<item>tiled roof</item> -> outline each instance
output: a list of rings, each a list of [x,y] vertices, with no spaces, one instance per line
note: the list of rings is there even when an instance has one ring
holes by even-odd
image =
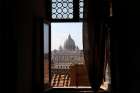
[[[69,75],[59,74],[54,74],[52,75],[51,86],[56,87],[68,87],[70,84],[70,79]]]

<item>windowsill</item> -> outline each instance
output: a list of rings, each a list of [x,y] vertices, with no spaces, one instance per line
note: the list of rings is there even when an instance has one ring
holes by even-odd
[[[75,87],[54,87],[52,88],[47,89],[43,92],[46,93],[95,93],[93,92],[91,87],[77,87],[79,88]],[[110,93],[106,91],[102,89],[101,90],[100,88],[99,93]]]
[[[78,89],[83,88],[91,89],[91,87],[89,86],[77,86],[79,87],[74,86],[70,86],[68,87],[51,87],[54,88],[80,88]]]
[[[52,88],[46,89],[44,93],[74,93],[81,92],[79,93],[84,92],[87,93],[85,92],[89,93],[93,93],[91,88],[84,88],[70,87],[54,87]]]

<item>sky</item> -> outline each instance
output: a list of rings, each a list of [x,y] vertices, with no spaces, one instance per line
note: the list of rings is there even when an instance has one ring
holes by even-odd
[[[75,44],[80,48],[78,49],[83,49],[83,44],[82,40],[83,42],[82,35],[82,23],[51,23],[51,50],[58,49],[59,49],[60,44],[63,48],[64,42],[68,37],[69,33],[75,42]],[[47,53],[48,51],[48,25],[46,24],[44,24],[44,52]]]
[[[66,38],[67,40],[69,33],[75,42],[75,44],[80,48],[78,49],[83,49],[83,45],[82,40],[83,42],[82,37],[82,23],[52,23],[51,26],[51,41],[52,39],[51,46],[51,50],[58,49],[59,49],[60,44],[63,48],[64,42],[66,40]]]

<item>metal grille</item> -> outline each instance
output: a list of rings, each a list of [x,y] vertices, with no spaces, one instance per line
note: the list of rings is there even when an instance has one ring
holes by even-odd
[[[73,0],[52,0],[52,19],[72,19],[73,17]]]
[[[83,18],[84,5],[84,1],[83,0],[79,0],[79,18]]]

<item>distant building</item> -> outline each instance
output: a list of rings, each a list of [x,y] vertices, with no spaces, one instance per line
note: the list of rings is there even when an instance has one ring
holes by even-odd
[[[71,36],[70,34],[64,43],[64,46],[63,47],[61,46],[60,45],[59,50],[54,50],[50,53],[52,53],[51,63],[52,61],[51,66],[51,68],[54,69],[69,69],[69,67],[75,64],[84,64],[84,61],[83,50],[81,50],[78,48],[79,47],[75,45],[75,41],[71,38]]]
[[[51,53],[51,75],[52,77],[51,82],[51,86],[56,87],[64,87],[73,86],[77,86],[77,84],[80,86],[89,86],[88,76],[86,70],[84,63],[84,59],[83,50],[80,50],[77,45],[76,47],[75,41],[71,38],[70,34],[66,40],[65,39],[64,45],[59,47],[59,50],[53,50]],[[79,74],[77,77],[77,73]],[[78,83],[77,81],[76,79],[78,79]]]
[[[61,46],[60,45],[59,50],[53,50],[51,53],[51,86],[56,87],[60,87],[79,86],[90,86],[87,70],[86,68],[84,59],[83,50],[81,50],[75,45],[75,41],[72,39],[70,35],[69,35],[67,39],[65,41],[63,47]],[[44,74],[45,74],[44,77],[45,77],[44,80],[45,83],[48,83],[49,79],[49,69],[48,54],[45,54],[44,57],[44,67],[45,69]],[[109,65],[107,65],[105,77],[105,81],[101,86],[102,89],[107,89],[109,83],[110,85],[111,81],[110,75],[110,70],[108,66]]]

